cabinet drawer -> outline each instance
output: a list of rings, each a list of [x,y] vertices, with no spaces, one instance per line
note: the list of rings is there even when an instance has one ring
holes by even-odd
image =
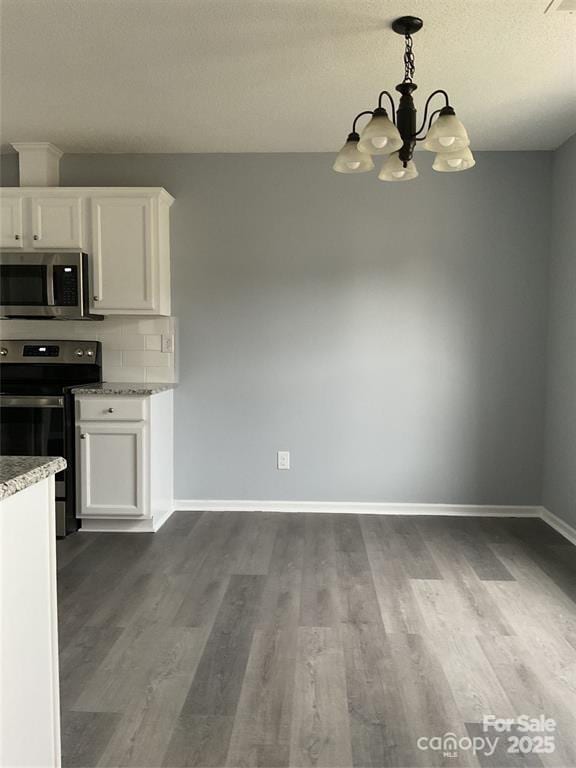
[[[92,396],[78,399],[78,418],[83,421],[139,421],[146,419],[146,399],[144,398],[130,396],[117,398]]]

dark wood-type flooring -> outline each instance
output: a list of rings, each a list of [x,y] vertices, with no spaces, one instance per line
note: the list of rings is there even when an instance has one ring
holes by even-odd
[[[78,534],[58,543],[63,766],[247,766],[277,768],[288,766],[360,767],[385,766],[576,766],[576,549],[538,519],[521,519],[177,512],[158,534]],[[461,749],[456,757],[416,748],[418,737],[454,733],[458,739],[478,734],[484,714],[510,718],[545,715],[557,721],[553,754],[508,755],[501,746],[491,758]]]

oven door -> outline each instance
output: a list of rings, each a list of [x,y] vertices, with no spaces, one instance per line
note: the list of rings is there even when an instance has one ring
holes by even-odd
[[[61,396],[22,396],[0,395],[0,455],[35,456],[60,456],[67,457],[66,420],[65,398]],[[58,536],[66,536],[66,503],[67,497],[66,469],[56,474],[56,527]]]

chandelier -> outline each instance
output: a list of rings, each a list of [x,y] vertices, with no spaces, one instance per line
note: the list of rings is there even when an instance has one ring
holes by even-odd
[[[376,109],[359,112],[353,121],[352,130],[334,162],[333,169],[341,173],[360,173],[371,171],[374,167],[372,156],[382,155],[386,157],[378,177],[382,181],[405,181],[418,177],[418,172],[412,157],[417,143],[424,141],[423,148],[436,153],[432,169],[442,172],[454,172],[467,170],[476,164],[469,146],[469,137],[462,123],[457,118],[446,91],[438,88],[426,100],[422,124],[417,131],[417,114],[412,94],[418,87],[413,81],[415,70],[412,36],[422,28],[423,20],[413,16],[403,16],[392,22],[392,30],[405,38],[404,68],[405,72],[403,81],[395,87],[401,95],[397,109],[391,94],[387,90],[380,92]],[[428,114],[431,102],[436,96],[442,96],[446,104]],[[357,132],[358,121],[366,115],[372,116],[361,132]],[[390,117],[383,105],[384,96],[389,100],[391,109]]]

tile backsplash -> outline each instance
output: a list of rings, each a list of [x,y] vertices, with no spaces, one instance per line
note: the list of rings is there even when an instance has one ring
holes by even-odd
[[[106,382],[177,382],[176,356],[175,352],[177,323],[175,317],[128,317],[110,316],[101,321],[0,320],[0,339],[21,339],[25,338],[43,340],[72,339],[102,341],[103,377]],[[163,351],[163,339],[169,341],[171,351]]]

